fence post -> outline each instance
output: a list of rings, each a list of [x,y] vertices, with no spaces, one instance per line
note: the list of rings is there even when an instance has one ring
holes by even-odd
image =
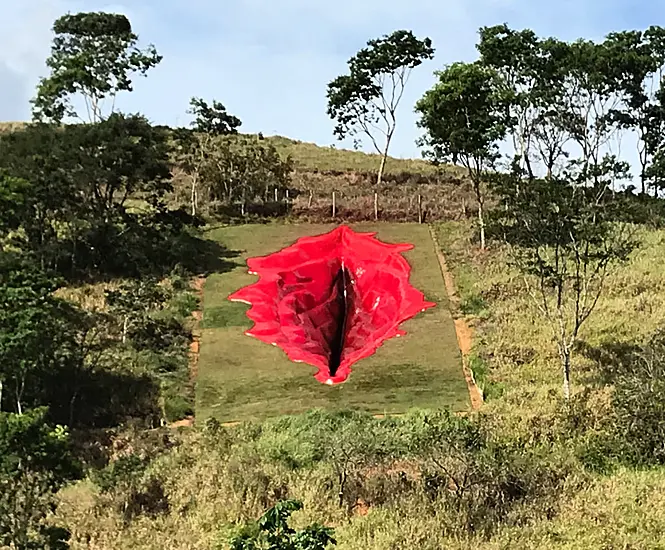
[[[418,195],[418,223],[421,224],[422,224],[422,197],[419,193]]]
[[[376,222],[378,219],[378,194],[376,191],[374,194],[374,218]]]
[[[309,210],[311,208],[313,196],[313,191],[310,189],[309,193],[308,206],[307,206]]]
[[[288,187],[285,192],[285,201],[288,205],[289,199],[289,192]]]
[[[277,204],[278,200],[278,191],[277,186],[274,191],[274,200]]]
[[[336,195],[334,190],[332,193],[332,217],[335,218],[336,214]]]

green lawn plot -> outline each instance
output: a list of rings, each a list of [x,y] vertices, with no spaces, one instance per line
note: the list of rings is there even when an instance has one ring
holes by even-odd
[[[244,421],[300,412],[313,408],[353,409],[382,414],[401,413],[412,407],[448,407],[456,411],[469,410],[470,402],[461,364],[461,357],[443,279],[427,225],[409,224],[359,224],[351,226],[358,231],[378,231],[377,237],[386,242],[410,242],[416,247],[404,254],[412,266],[411,283],[438,305],[402,324],[408,335],[387,340],[375,354],[356,363],[349,378],[344,383],[331,387],[320,383],[313,378],[316,369],[303,363],[292,363],[279,347],[270,345],[243,334],[253,324],[245,315],[249,305],[227,301],[227,296],[237,289],[256,281],[257,277],[247,273],[246,258],[267,255],[295,242],[300,237],[328,232],[334,225],[246,225],[209,230],[209,237],[218,241],[227,249],[237,251],[237,266],[229,271],[211,275],[204,286],[202,331],[197,384],[197,419],[202,420],[211,416],[223,421]]]

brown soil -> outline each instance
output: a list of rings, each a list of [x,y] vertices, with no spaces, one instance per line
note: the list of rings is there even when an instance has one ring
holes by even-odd
[[[451,312],[453,314],[458,343],[462,356],[463,369],[469,392],[473,411],[479,409],[483,402],[482,393],[476,384],[471,370],[468,363],[468,358],[472,348],[473,336],[473,331],[466,320],[462,315],[460,309],[460,300],[455,286],[454,279],[446,264],[445,258],[439,244],[434,230],[430,226],[430,232],[435,248],[449,299]]]
[[[192,333],[192,341],[190,344],[189,361],[190,379],[195,382],[198,372],[198,362],[200,346],[200,323],[202,319],[203,293],[203,289],[205,282],[205,277],[199,276],[194,279],[191,284],[191,288],[195,291],[199,300],[199,309],[192,313],[193,322]],[[172,423],[168,426],[171,428],[176,428],[188,426],[192,426],[195,420],[193,416],[188,417]]]

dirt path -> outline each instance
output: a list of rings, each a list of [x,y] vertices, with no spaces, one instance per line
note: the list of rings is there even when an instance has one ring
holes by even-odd
[[[189,364],[190,378],[194,384],[198,374],[198,364],[200,345],[201,332],[200,325],[202,319],[203,303],[203,287],[207,278],[198,275],[191,283],[191,288],[196,294],[199,301],[199,309],[191,313],[194,321],[192,331],[192,341],[190,345],[189,358]],[[169,428],[176,428],[190,426],[194,425],[194,417],[190,416],[170,424]]]
[[[482,394],[474,380],[472,371],[469,367],[469,355],[472,349],[473,335],[473,331],[460,311],[460,299],[457,292],[453,276],[447,266],[446,261],[433,228],[429,226],[430,232],[440,266],[449,299],[459,346],[462,356],[463,369],[469,392],[473,410],[479,409],[483,402]]]

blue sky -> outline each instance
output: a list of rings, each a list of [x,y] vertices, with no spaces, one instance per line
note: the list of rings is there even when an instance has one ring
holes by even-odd
[[[124,4],[84,0],[6,0],[0,10],[0,120],[27,120],[30,116],[30,101],[39,77],[45,75],[44,61],[49,53],[53,19],[67,12],[104,10],[128,15],[143,44],[153,43],[165,59],[144,78],[137,79],[134,93],[118,96],[117,107],[126,112],[141,112],[157,124],[184,125],[190,121],[185,112],[192,96],[221,100],[231,113],[243,120],[242,131],[281,135],[325,145],[350,146],[350,142],[337,143],[332,134],[333,125],[326,115],[326,84],[346,70],[346,60],[369,40],[398,29],[411,29],[418,37],[430,36],[436,49],[435,59],[414,70],[402,103],[391,153],[398,157],[420,157],[415,141],[419,135],[412,105],[435,82],[432,72],[455,60],[474,60],[478,27],[506,22],[514,28],[532,27],[539,35],[553,35],[563,39],[585,38],[596,39],[614,30],[643,27],[665,22],[665,5],[655,0],[559,0],[555,2],[530,0],[338,0],[331,2],[315,0],[127,0]]]

